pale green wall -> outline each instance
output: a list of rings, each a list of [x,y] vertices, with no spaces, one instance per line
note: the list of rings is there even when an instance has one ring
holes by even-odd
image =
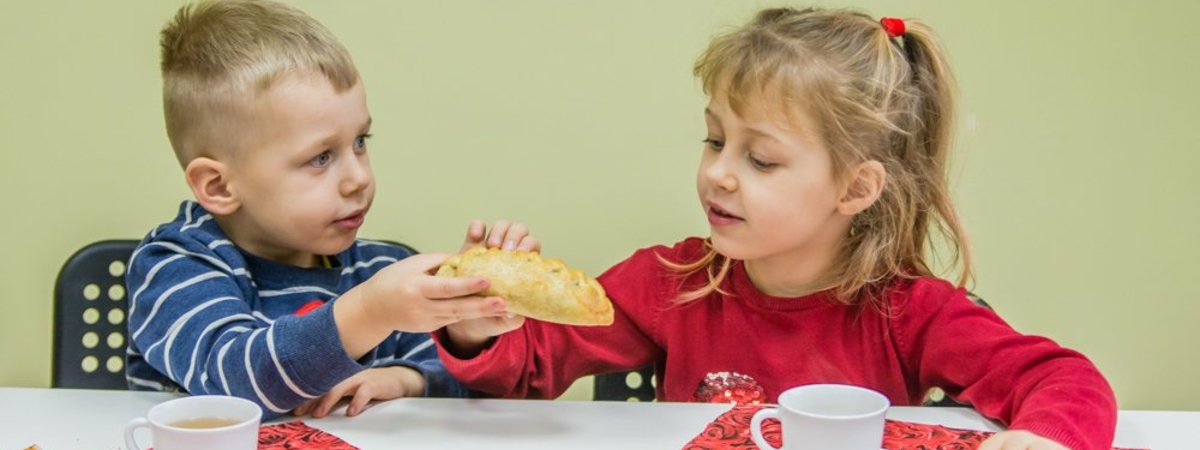
[[[1124,409],[1200,409],[1200,289],[1197,274],[1200,140],[1192,121],[1200,117],[1198,2],[1180,1],[1133,5],[1127,2],[959,2],[870,0],[857,4],[876,14],[922,17],[940,31],[961,81],[964,98],[955,197],[976,244],[979,292],[1019,330],[1050,336],[1091,356],[1110,378]],[[689,0],[403,2],[295,0],[342,38],[364,73],[374,120],[373,160],[379,179],[379,195],[363,235],[404,240],[423,250],[454,250],[469,218],[525,220],[546,244],[544,252],[595,274],[640,247],[707,231],[691,185],[703,135],[702,98],[689,64],[715,31],[742,22],[762,2]],[[5,295],[0,323],[0,386],[46,386],[49,378],[52,285],[56,271],[70,252],[90,241],[115,237],[136,238],[171,215],[187,193],[161,127],[155,34],[180,1],[0,1],[0,183],[5,213],[0,235],[7,257],[0,264]]]

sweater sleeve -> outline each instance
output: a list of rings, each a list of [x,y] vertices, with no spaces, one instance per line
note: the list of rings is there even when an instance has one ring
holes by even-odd
[[[424,397],[446,397],[457,398],[468,397],[469,391],[458,380],[451,376],[440,359],[438,351],[428,333],[397,333],[393,336],[398,346],[393,356],[382,359],[377,359],[371,366],[376,367],[401,366],[410,368],[419,372],[425,380]]]
[[[305,401],[323,394],[339,382],[362,370],[362,366],[347,355],[336,331],[331,302],[303,316],[288,315],[272,321],[254,313],[245,300],[247,294],[237,278],[246,276],[244,267],[232,267],[200,242],[154,240],[141,246],[130,261],[126,282],[131,291],[129,325],[132,344],[151,367],[192,394],[221,394],[246,398],[260,405],[268,419],[288,412]]]
[[[557,398],[575,381],[582,376],[639,368],[661,359],[664,352],[652,337],[654,323],[660,310],[662,298],[659,290],[645,283],[660,271],[652,253],[642,250],[627,260],[611,268],[598,279],[614,304],[614,323],[608,326],[588,327],[562,325],[527,319],[523,327],[497,337],[493,344],[478,355],[469,359],[460,359],[444,348],[446,337],[444,329],[434,333],[448,370],[470,388],[490,395],[508,398]]]
[[[970,302],[964,291],[940,280],[916,280],[906,295],[892,295],[894,336],[910,374],[914,373],[921,389],[937,385],[953,398],[967,401],[983,415],[1002,421],[1011,429],[1028,431],[1051,439],[1073,449],[1109,448],[1113,440],[1116,422],[1116,403],[1112,389],[1097,368],[1083,354],[1060,346],[1048,338],[1020,334],[989,309]]]

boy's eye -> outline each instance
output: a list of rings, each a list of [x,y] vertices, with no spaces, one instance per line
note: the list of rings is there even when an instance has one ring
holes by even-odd
[[[357,150],[365,149],[367,140],[373,136],[370,134],[364,134],[357,137],[354,142],[354,149]]]
[[[715,151],[721,151],[724,146],[724,141],[718,139],[712,138],[707,138],[701,141],[706,144],[708,148],[709,148]]]
[[[324,167],[328,165],[331,161],[333,157],[332,152],[328,151],[324,151],[319,155],[315,157],[309,161],[309,165],[316,167]]]

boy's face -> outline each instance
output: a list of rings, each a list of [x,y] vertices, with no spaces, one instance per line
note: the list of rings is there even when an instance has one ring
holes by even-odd
[[[253,254],[273,261],[306,267],[314,265],[314,255],[331,255],[343,251],[352,244],[373,200],[375,184],[365,143],[371,123],[362,82],[339,94],[323,76],[289,76],[247,104],[249,122],[240,127],[239,147],[228,161],[229,190],[239,200],[239,208],[222,222],[226,232],[237,245]]]

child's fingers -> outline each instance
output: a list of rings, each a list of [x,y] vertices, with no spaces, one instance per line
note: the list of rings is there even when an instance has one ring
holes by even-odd
[[[354,394],[357,390],[358,386],[356,381],[352,378],[338,384],[322,397],[318,399],[319,401],[313,412],[313,418],[322,418],[329,414],[339,402],[346,396]]]
[[[519,250],[531,252],[541,252],[541,243],[536,238],[527,235],[521,239],[519,243],[516,247]]]
[[[315,404],[315,399],[304,402],[293,410],[293,415],[299,417],[307,415],[310,410],[311,410]]]
[[[1010,430],[993,434],[979,446],[977,450],[1065,450],[1065,447],[1053,441],[1029,432],[1018,430],[1016,431]]]
[[[493,318],[504,314],[505,306],[504,300],[498,297],[481,297],[476,296],[451,299],[439,300],[433,303],[432,315],[437,319],[443,322],[442,326],[465,320],[483,318]]]
[[[361,413],[362,411],[373,398],[374,394],[364,387],[364,388],[358,390],[354,395],[347,408],[346,415],[349,417],[354,417]]]
[[[521,223],[514,223],[510,228],[504,238],[504,242],[501,247],[506,250],[512,250],[518,248],[520,242],[525,238],[529,236],[529,230],[527,226]]]
[[[405,272],[413,271],[424,273],[431,273],[437,270],[442,263],[446,261],[451,255],[443,253],[420,253],[404,258],[392,265],[397,267],[391,270],[401,270]]]
[[[488,237],[487,244],[488,247],[501,247],[504,242],[504,238],[508,233],[509,229],[512,224],[507,220],[502,219],[496,221],[493,225]]]
[[[479,277],[430,277],[421,285],[420,292],[424,297],[431,299],[448,299],[468,296],[479,293],[490,286],[490,282],[487,278]]]
[[[461,248],[460,252],[464,252],[475,245],[482,244],[486,234],[486,226],[481,220],[472,220],[469,224],[462,248]]]

